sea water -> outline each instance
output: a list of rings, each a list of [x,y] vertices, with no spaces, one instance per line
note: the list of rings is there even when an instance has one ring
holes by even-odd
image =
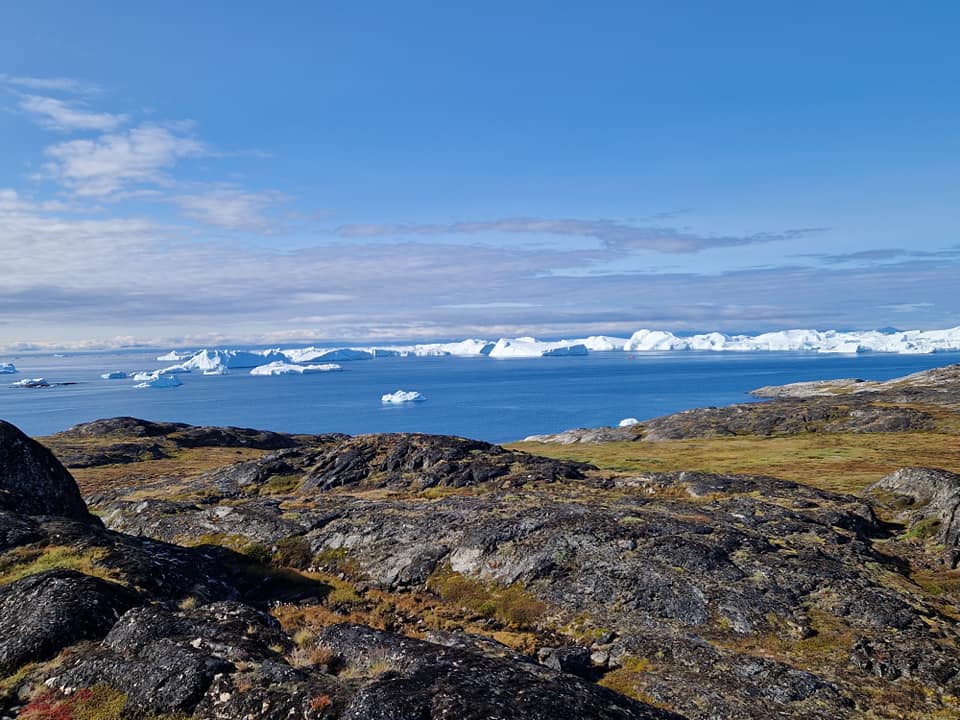
[[[18,374],[0,376],[0,416],[32,435],[50,434],[93,419],[125,415],[148,419],[212,425],[230,425],[299,433],[421,432],[458,435],[496,442],[510,442],[532,434],[558,432],[569,428],[615,425],[624,417],[644,419],[691,408],[754,401],[747,391],[765,385],[845,377],[881,380],[960,361],[960,352],[923,355],[863,354],[666,352],[635,354],[611,352],[578,357],[496,360],[484,357],[391,357],[342,363],[343,372],[261,377],[239,368],[224,376],[180,375],[181,387],[161,389],[136,389],[131,379],[105,380],[98,376],[108,371],[151,371],[170,363],[156,361],[157,351],[3,357],[17,364]],[[398,405],[382,405],[381,395],[401,389],[423,393],[427,402]],[[9,387],[11,382],[31,377],[72,384],[35,389]]]

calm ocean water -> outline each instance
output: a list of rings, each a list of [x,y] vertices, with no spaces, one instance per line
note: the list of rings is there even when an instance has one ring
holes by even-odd
[[[170,389],[134,389],[132,380],[101,380],[98,374],[113,370],[152,370],[163,366],[154,351],[9,358],[21,371],[15,375],[0,375],[0,416],[33,435],[50,434],[80,422],[121,415],[198,424],[234,425],[301,433],[339,432],[356,433],[411,431],[460,435],[496,442],[508,442],[532,434],[618,423],[624,417],[648,418],[695,407],[750,401],[747,391],[758,386],[808,380],[849,377],[880,380],[960,361],[960,353],[925,355],[876,354],[847,356],[788,353],[661,353],[632,356],[618,352],[527,360],[492,360],[488,358],[386,358],[342,363],[343,372],[259,378],[239,369],[226,376],[180,375],[184,385]],[[411,405],[382,406],[380,395],[399,389],[421,391],[428,401]],[[41,389],[10,388],[8,383],[28,377],[43,377],[52,382],[74,382],[78,384]]]

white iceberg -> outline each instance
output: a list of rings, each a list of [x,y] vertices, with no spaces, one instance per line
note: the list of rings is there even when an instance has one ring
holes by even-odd
[[[229,370],[223,365],[219,365],[215,367],[201,371],[204,376],[220,376],[229,374]]]
[[[583,345],[589,352],[600,352],[623,351],[629,339],[610,336],[590,336],[586,338],[568,341],[572,345]]]
[[[618,427],[627,427],[639,424],[641,422],[637,418],[633,417],[623,418],[618,424]]]
[[[228,369],[252,368],[276,361],[285,361],[289,359],[277,349],[258,351],[230,350],[212,350],[204,349],[194,354],[177,366],[177,372],[196,370],[204,372],[222,366]]]
[[[425,357],[449,356],[464,357],[478,357],[488,355],[496,344],[490,341],[474,338],[469,338],[458,342],[442,343],[425,343],[408,346],[393,346],[386,348],[374,348],[377,357],[382,353],[391,353],[395,355]]]
[[[44,378],[27,378],[11,383],[10,387],[25,388],[37,388],[50,387],[50,383]]]
[[[128,376],[126,372],[122,371],[110,371],[100,375],[101,378],[107,380],[122,379],[126,379]]]
[[[338,371],[342,369],[340,365],[333,363],[305,365],[291,364],[280,361],[276,361],[271,363],[253,368],[248,372],[252,375],[261,376],[270,376],[292,374],[305,374]]]
[[[294,364],[299,364],[317,361],[345,361],[366,360],[374,358],[375,354],[372,349],[342,348],[322,348],[311,347],[299,349],[290,349],[282,351],[283,358]]]
[[[587,355],[589,351],[585,345],[580,343],[572,343],[568,341],[550,342],[542,342],[530,337],[522,337],[513,339],[500,338],[489,353],[489,357],[498,359],[511,358],[530,358],[554,356],[579,355]]]
[[[178,362],[189,358],[194,354],[190,352],[180,352],[172,350],[164,355],[159,356],[155,359],[159,362]]]
[[[0,363],[0,374],[13,374],[18,372],[14,364],[10,363]]]
[[[150,379],[133,386],[136,388],[170,388],[182,385],[182,381],[175,375],[162,375],[158,374]]]
[[[634,333],[624,346],[624,351],[662,351],[688,349],[689,345],[686,340],[679,338],[672,333],[665,331],[643,329]]]
[[[759,352],[804,352],[849,354],[871,352],[883,352],[908,354],[953,351],[960,351],[960,327],[944,330],[922,331],[897,331],[891,332],[869,331],[843,332],[832,330],[796,329],[768,332],[755,335],[725,335],[717,332],[681,337],[666,331],[643,329],[634,333],[624,346],[624,350],[631,352],[689,350],[708,351]]]
[[[399,390],[393,393],[384,394],[381,398],[381,403],[386,404],[398,404],[416,402],[422,402],[427,399],[419,392],[415,391],[409,391]]]

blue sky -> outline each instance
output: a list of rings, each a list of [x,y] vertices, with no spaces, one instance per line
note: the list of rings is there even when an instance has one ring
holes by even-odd
[[[639,328],[740,331],[789,328],[932,328],[960,325],[960,91],[960,46],[954,41],[960,7],[950,2],[780,2],[420,3],[168,2],[160,4],[31,1],[3,8],[0,42],[0,346],[335,339],[450,338],[463,336],[625,334]]]

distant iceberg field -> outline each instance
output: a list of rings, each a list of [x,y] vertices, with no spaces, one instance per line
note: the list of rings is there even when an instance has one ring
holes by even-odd
[[[157,357],[157,362],[176,362],[160,369],[132,374],[132,380],[153,387],[176,386],[168,381],[156,382],[159,377],[170,378],[195,371],[207,375],[223,375],[234,369],[242,368],[257,376],[318,373],[341,370],[339,363],[390,357],[467,357],[503,360],[567,356],[584,356],[594,352],[657,353],[681,351],[710,352],[791,352],[847,354],[870,353],[918,354],[960,351],[960,327],[940,330],[875,331],[849,331],[794,329],[750,335],[729,335],[717,332],[691,335],[679,335],[663,330],[640,329],[628,337],[602,336],[546,341],[531,337],[501,338],[494,340],[471,338],[456,342],[403,345],[253,349],[202,349],[194,351],[173,350]],[[0,372],[15,372],[14,366],[0,364]],[[102,376],[123,377],[122,373],[116,372]]]
[[[626,337],[600,335],[548,341],[529,336],[495,339],[468,338],[460,341],[398,345],[252,349],[174,349],[156,357],[157,363],[173,363],[155,369],[130,371],[112,370],[100,374],[100,378],[115,380],[129,378],[140,387],[176,387],[171,381],[156,382],[157,378],[189,374],[226,375],[232,370],[243,369],[256,376],[270,376],[327,372],[341,369],[339,363],[390,357],[430,357],[485,358],[496,360],[519,360],[536,358],[582,356],[594,353],[622,352],[632,354],[676,352],[790,352],[832,354],[888,353],[893,354],[923,354],[960,351],[960,331],[959,327],[937,330],[887,330],[853,331],[794,329],[769,332],[754,335],[713,332],[681,336],[667,330],[641,329]],[[14,374],[18,370],[11,362],[0,362],[0,374]]]

